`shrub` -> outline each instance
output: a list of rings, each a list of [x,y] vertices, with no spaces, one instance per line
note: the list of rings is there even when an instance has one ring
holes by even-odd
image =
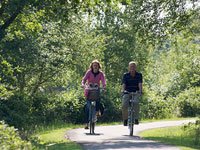
[[[194,88],[191,88],[187,90],[186,90],[178,95],[177,98],[179,103],[179,107],[181,116],[186,117],[190,116],[193,117],[194,117],[200,114],[200,88],[196,88],[198,87]]]
[[[186,125],[184,125],[182,129],[183,129],[188,136],[192,138],[189,139],[192,139],[192,143],[195,145],[199,145],[200,143],[200,119],[197,119],[195,123],[191,123],[191,122]]]
[[[104,115],[101,119],[100,117],[100,121],[107,122],[117,121],[121,121],[122,120],[121,109],[122,96],[120,92],[121,86],[117,84],[113,85],[109,84],[111,85],[107,85],[107,90],[102,92],[101,102],[104,104],[105,108]]]
[[[31,143],[26,141],[23,141],[20,137],[17,131],[14,127],[10,127],[2,121],[0,123],[0,149],[3,150],[31,150],[32,148]]]
[[[1,119],[6,121],[9,125],[17,127],[18,129],[22,127],[26,124],[31,121],[31,114],[30,109],[32,105],[32,103],[28,96],[22,93],[16,93],[6,100],[0,101],[0,117]]]
[[[147,91],[149,92],[145,92],[145,94],[142,99],[140,106],[141,110],[140,113],[142,118],[146,118],[151,119],[155,118],[156,119],[168,118],[174,115],[173,113],[175,112],[176,104],[173,99],[169,99],[165,100],[164,97],[165,96],[158,95],[153,91]]]

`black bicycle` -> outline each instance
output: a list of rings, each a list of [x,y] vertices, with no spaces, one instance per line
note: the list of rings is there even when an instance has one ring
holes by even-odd
[[[90,117],[89,115],[90,120],[89,118],[90,130],[90,134],[94,134],[95,124],[97,120],[96,111],[96,104],[98,100],[99,102],[100,98],[100,86],[99,88],[98,84],[94,83],[90,83],[92,84],[89,84],[88,100],[89,100],[91,104],[90,105],[89,113]]]
[[[130,99],[129,103],[128,116],[128,121],[129,135],[132,136],[133,136],[134,127],[135,121],[135,116],[134,115],[135,111],[134,110],[135,96],[139,94],[139,92],[138,91],[134,92],[131,92],[125,91],[124,94],[129,94],[131,98]]]

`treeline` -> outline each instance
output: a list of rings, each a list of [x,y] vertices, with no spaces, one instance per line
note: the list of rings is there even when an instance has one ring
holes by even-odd
[[[108,2],[96,2],[96,4],[79,1],[48,1],[44,0],[40,1],[1,1],[1,8],[0,49],[0,120],[4,120],[8,124],[20,129],[29,129],[37,125],[46,124],[57,121],[70,122],[79,124],[85,122],[84,118],[83,107],[85,102],[83,91],[80,87],[81,80],[88,69],[91,61],[97,59],[101,62],[106,78],[108,86],[108,90],[103,93],[101,100],[105,106],[105,114],[99,121],[104,122],[121,121],[121,96],[120,91],[121,85],[121,80],[123,73],[128,71],[127,69],[129,61],[136,61],[138,65],[138,70],[143,74],[144,82],[144,95],[141,101],[141,118],[163,118],[175,116],[198,116],[200,112],[200,80],[199,19],[198,8],[184,9],[180,6],[185,6],[185,3],[171,3],[163,2],[148,3],[137,0],[133,4],[129,1],[125,1],[120,5],[118,1]],[[162,11],[169,14],[165,16],[159,16]]]

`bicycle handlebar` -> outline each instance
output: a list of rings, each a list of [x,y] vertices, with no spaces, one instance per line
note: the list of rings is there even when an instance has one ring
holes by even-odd
[[[131,94],[129,93],[133,93],[136,94],[140,92],[138,91],[134,92],[130,92],[125,90],[124,93]]]
[[[138,91],[134,92],[130,92],[125,90],[123,94],[127,94],[134,95],[140,94],[141,96],[142,93]]]
[[[96,88],[93,88],[85,86],[85,87],[82,88],[84,89],[93,90],[100,89],[98,90],[103,90],[105,89],[100,87]]]

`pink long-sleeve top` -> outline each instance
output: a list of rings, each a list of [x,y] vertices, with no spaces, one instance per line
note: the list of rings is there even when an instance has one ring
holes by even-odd
[[[101,81],[104,88],[106,85],[105,76],[104,78],[104,73],[100,71],[99,72],[96,76],[95,78],[95,76],[92,72],[92,70],[91,70],[87,71],[87,72],[84,77],[82,81],[83,84],[85,84],[87,80],[87,86],[88,87],[89,84],[92,83],[97,83],[100,87],[100,81]],[[88,88],[86,88],[85,87],[84,93],[84,95],[87,99],[88,93]]]

